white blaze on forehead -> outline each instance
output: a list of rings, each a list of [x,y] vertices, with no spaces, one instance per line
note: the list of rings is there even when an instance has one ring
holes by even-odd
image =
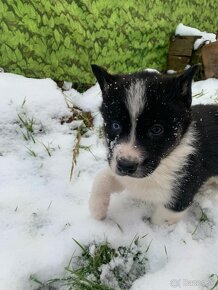
[[[134,82],[132,82],[128,90],[127,91],[127,97],[126,104],[132,118],[137,118],[137,117],[142,111],[144,107],[145,103],[145,96],[144,98],[145,90],[145,82],[142,80],[137,80]]]
[[[130,136],[130,142],[133,144],[135,140],[135,131],[136,127],[137,119],[139,115],[143,110],[145,105],[145,82],[142,80],[137,80],[133,82],[132,82],[128,90],[127,91],[127,97],[126,102],[127,108],[129,112],[131,119],[131,124],[132,126]]]

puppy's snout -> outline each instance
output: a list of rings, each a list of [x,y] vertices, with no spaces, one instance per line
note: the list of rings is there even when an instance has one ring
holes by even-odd
[[[136,161],[129,160],[125,158],[122,158],[117,160],[117,169],[119,173],[119,174],[124,175],[130,175],[134,173],[135,173],[135,170],[136,172],[138,166],[138,162]]]

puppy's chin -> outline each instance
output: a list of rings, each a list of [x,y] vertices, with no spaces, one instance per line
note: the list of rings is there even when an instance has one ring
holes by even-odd
[[[126,176],[134,178],[141,178],[146,177],[142,175],[137,173],[138,172],[136,172],[132,174],[121,172],[118,170],[116,170],[115,174],[122,177],[122,176],[125,177]]]
[[[126,174],[118,172],[116,172],[116,176],[117,175],[120,177],[130,177],[136,179],[141,179],[146,177],[149,175],[136,174],[138,173],[130,174]]]

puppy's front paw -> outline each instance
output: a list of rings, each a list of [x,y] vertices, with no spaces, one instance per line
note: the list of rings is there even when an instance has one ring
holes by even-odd
[[[102,220],[106,218],[109,203],[109,199],[105,198],[96,198],[93,196],[91,196],[89,202],[89,207],[92,217],[93,217],[98,220]]]

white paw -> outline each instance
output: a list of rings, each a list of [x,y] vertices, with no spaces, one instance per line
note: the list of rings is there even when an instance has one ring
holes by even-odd
[[[100,198],[96,198],[91,196],[89,202],[89,207],[92,217],[98,220],[102,220],[106,218],[107,214],[108,207],[109,203],[109,199],[105,198],[104,199]]]

